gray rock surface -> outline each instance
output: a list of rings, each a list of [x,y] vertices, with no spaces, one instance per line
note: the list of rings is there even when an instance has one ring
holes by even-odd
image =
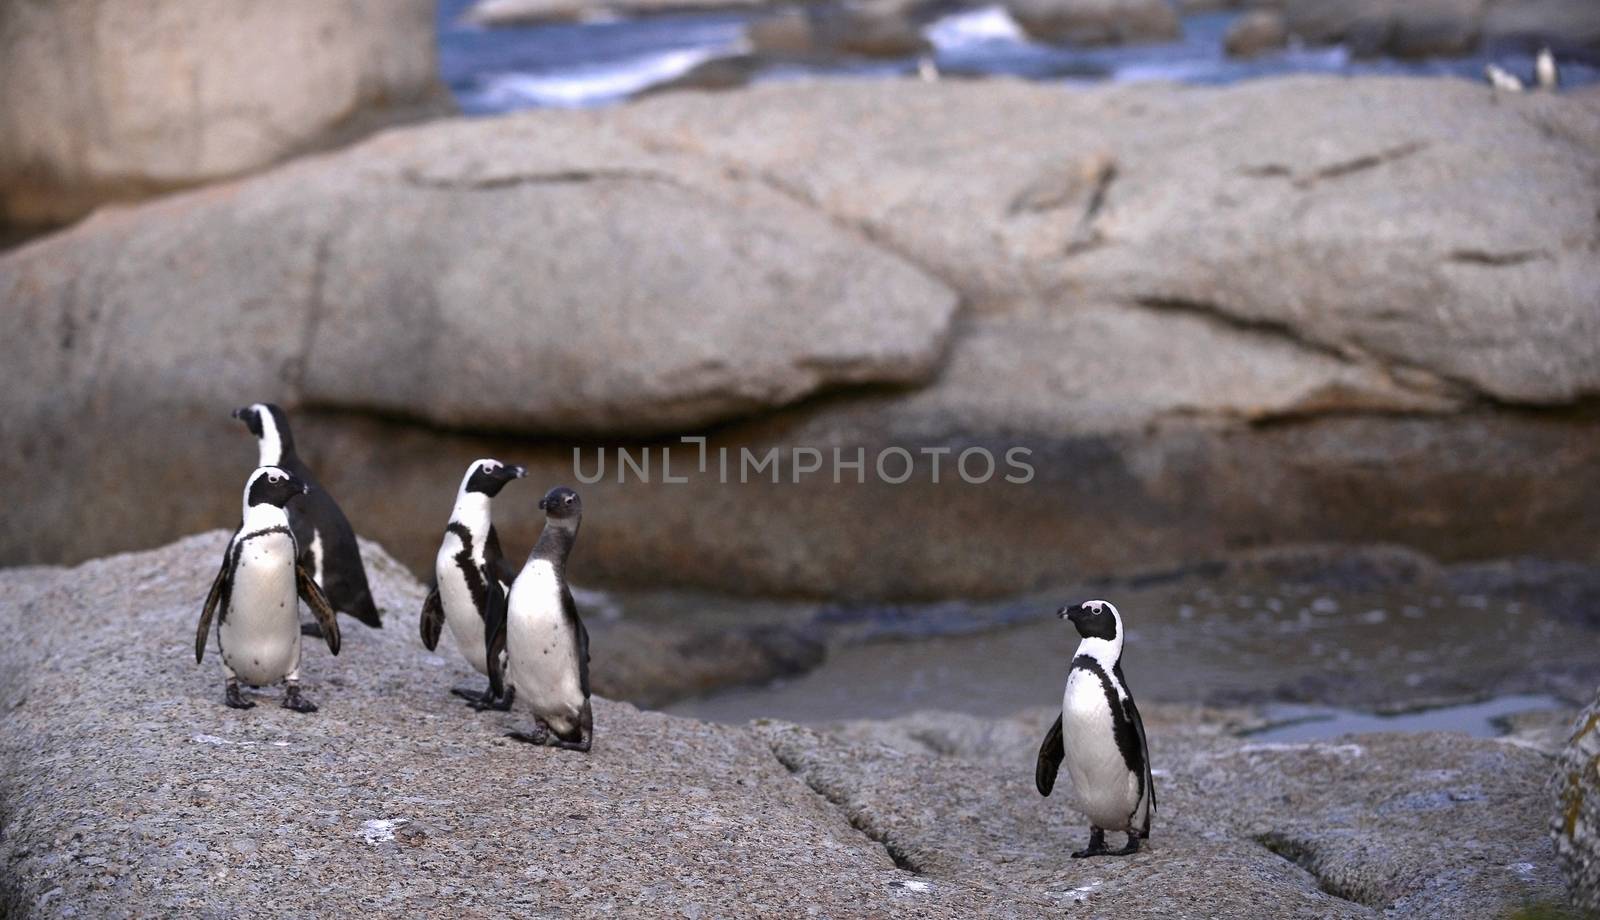
[[[1077,904],[1123,916],[1334,917],[1459,915],[1465,908],[1502,910],[1561,890],[1542,824],[1544,757],[1525,747],[1446,736],[1371,736],[1313,745],[1250,744],[1226,736],[1250,715],[1152,707],[1148,717],[1161,803],[1153,847],[1133,860],[1075,862],[1066,857],[1084,830],[1063,802],[1040,800],[1031,787],[1032,732],[1042,726],[1043,711],[1004,721],[938,715],[882,726],[856,724],[831,735],[779,724],[721,728],[600,700],[593,755],[527,748],[501,738],[519,714],[470,714],[446,691],[476,674],[423,651],[408,626],[423,589],[372,543],[363,545],[388,629],[349,631],[340,657],[309,651],[305,684],[322,711],[305,717],[268,704],[242,714],[223,707],[215,661],[196,668],[189,656],[192,624],[227,535],[212,531],[151,552],[113,557],[76,567],[1,571],[0,726],[0,910],[17,919],[62,915],[334,916],[373,911],[489,916],[519,913],[699,912],[1033,916]],[[595,670],[613,666],[597,642]]]
[[[0,7],[0,180],[0,223],[51,224],[76,218],[104,201],[123,201],[249,172],[290,156],[449,106],[437,81],[433,2],[424,0],[365,0],[337,3],[295,0],[263,4],[241,0],[153,5],[135,0],[81,0],[69,3],[17,0]]]
[[[858,723],[823,732],[779,724],[758,726],[782,760],[906,865],[931,877],[1025,886],[1105,916],[1490,917],[1560,900],[1560,879],[1540,821],[1546,755],[1519,745],[1447,734],[1363,735],[1305,744],[1255,743],[1221,734],[1212,719],[1235,725],[1240,717],[1177,707],[1151,707],[1146,719],[1159,796],[1153,838],[1147,852],[1126,861],[1061,861],[1086,838],[1085,821],[1055,797],[1043,801],[1032,788],[1032,766],[1050,712],[1042,709],[1005,720],[982,720],[946,713],[927,713],[885,723]]]
[[[116,213],[0,258],[0,346],[16,385],[0,396],[0,480],[32,484],[0,530],[0,559],[75,560],[227,522],[251,445],[226,410],[265,397],[289,406],[309,460],[363,532],[377,534],[412,566],[431,559],[460,468],[481,455],[528,463],[535,482],[576,484],[571,437],[602,437],[651,451],[653,483],[619,482],[614,450],[603,482],[590,485],[584,549],[597,582],[692,585],[721,591],[890,598],[1010,594],[1075,577],[1179,564],[1242,546],[1315,540],[1403,542],[1448,560],[1529,554],[1592,559],[1600,481],[1600,433],[1588,415],[1600,385],[1600,275],[1592,258],[1600,106],[1546,93],[1501,99],[1460,81],[1304,78],[1218,88],[1121,87],[1071,92],[1014,82],[823,82],[671,96],[597,113],[548,113],[411,128],[262,177]],[[635,439],[710,425],[708,454],[782,451],[785,482],[660,484],[663,441]],[[794,447],[873,458],[888,448],[950,450],[938,485],[925,458],[905,485],[788,475]],[[954,455],[973,447],[1031,450],[1028,485],[950,483]],[[186,502],[93,504],[133,469]],[[537,517],[513,501],[502,532],[530,541]],[[695,446],[677,445],[674,476],[698,459]]]
[[[1572,724],[1568,741],[1560,753],[1551,785],[1554,791],[1554,812],[1550,824],[1560,866],[1573,902],[1580,910],[1600,914],[1600,693]]]
[[[308,652],[306,691],[322,711],[304,717],[265,703],[243,714],[223,707],[216,661],[195,667],[190,651],[194,621],[226,536],[209,532],[154,552],[95,561],[80,568],[6,570],[0,620],[13,637],[0,654],[0,811],[6,831],[0,839],[0,911],[17,918],[77,915],[338,916],[375,911],[476,916],[657,911],[795,915],[814,905],[830,915],[920,909],[946,916],[971,909],[1004,917],[1037,914],[1038,901],[1012,902],[963,884],[914,891],[886,853],[783,767],[765,743],[752,733],[669,718],[600,700],[593,756],[529,748],[501,737],[519,723],[517,715],[474,715],[447,694],[471,672],[424,652],[410,626],[423,589],[371,543],[365,545],[376,599],[391,621],[385,630],[348,630],[340,657]],[[595,648],[595,668],[607,668],[604,648]]]

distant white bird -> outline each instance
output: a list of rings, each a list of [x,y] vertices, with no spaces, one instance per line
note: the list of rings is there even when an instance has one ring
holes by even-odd
[[[1521,92],[1525,89],[1521,79],[1495,64],[1491,63],[1485,66],[1485,74],[1490,84],[1495,90],[1509,92]]]
[[[1538,87],[1542,90],[1553,91],[1559,87],[1559,74],[1556,62],[1551,49],[1547,46],[1540,49],[1536,58],[1535,67],[1535,74]]]
[[[924,82],[936,82],[941,78],[935,59],[930,55],[925,55],[919,58],[917,65],[917,72],[920,79]]]

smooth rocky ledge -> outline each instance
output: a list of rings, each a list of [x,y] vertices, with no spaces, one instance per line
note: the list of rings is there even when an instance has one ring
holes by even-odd
[[[63,567],[0,571],[0,623],[9,635],[0,654],[0,908],[5,917],[346,915],[371,911],[487,916],[661,910],[689,915],[800,915],[1040,916],[1074,906],[1115,917],[1232,917],[1495,916],[1565,897],[1547,830],[1551,755],[1534,745],[1439,734],[1357,736],[1313,744],[1266,744],[1232,736],[1241,713],[1152,704],[1147,715],[1160,799],[1153,847],[1131,860],[1069,860],[1086,830],[1062,800],[1041,800],[1032,789],[1031,761],[1044,710],[993,720],[936,713],[816,730],[773,722],[721,727],[600,701],[592,756],[523,747],[500,737],[519,716],[472,714],[447,694],[449,686],[477,681],[453,656],[425,653],[413,630],[422,587],[374,544],[365,544],[376,597],[391,619],[382,632],[349,627],[341,657],[309,652],[306,691],[323,709],[306,717],[267,704],[243,713],[223,708],[217,663],[194,666],[189,649],[198,608],[226,537],[211,531],[156,550]],[[596,672],[618,666],[597,642]]]

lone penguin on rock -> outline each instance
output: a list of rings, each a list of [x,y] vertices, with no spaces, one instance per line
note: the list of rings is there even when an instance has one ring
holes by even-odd
[[[244,490],[242,523],[231,539],[202,609],[196,635],[195,654],[197,664],[202,662],[212,621],[216,618],[218,642],[226,678],[225,701],[230,708],[249,709],[256,704],[241,695],[240,681],[257,687],[284,681],[286,688],[282,707],[303,713],[316,712],[316,705],[301,695],[299,669],[302,634],[298,624],[298,600],[304,600],[320,625],[331,654],[338,655],[341,639],[334,611],[308,571],[296,561],[301,557],[285,510],[291,499],[307,494],[311,486],[287,470],[269,466],[253,471]]]
[[[457,646],[469,663],[481,674],[489,675],[487,623],[489,616],[491,582],[501,600],[510,593],[517,573],[504,557],[491,515],[491,501],[507,483],[525,476],[525,467],[506,465],[496,459],[480,459],[471,464],[463,477],[435,563],[435,581],[423,605],[420,624],[422,643],[431,651],[437,647],[443,625],[448,624]],[[456,688],[451,692],[468,700],[474,709],[509,709],[514,694],[509,691],[498,698],[493,685],[481,692]]]
[[[1117,607],[1103,600],[1092,600],[1057,611],[1059,617],[1071,620],[1082,637],[1070,667],[1063,696],[1062,713],[1051,726],[1040,749],[1036,769],[1036,785],[1041,795],[1049,797],[1063,761],[1072,781],[1075,804],[1092,822],[1088,847],[1071,854],[1075,859],[1101,855],[1130,855],[1139,852],[1140,841],[1149,837],[1156,798],[1143,724],[1119,664],[1125,636]],[[1129,840],[1123,849],[1107,850],[1103,836],[1106,830],[1126,831]]]
[[[383,626],[376,608],[353,529],[337,503],[320,485],[296,452],[286,413],[275,404],[257,403],[234,411],[233,416],[245,423],[258,442],[260,467],[279,466],[310,486],[312,492],[289,506],[289,522],[299,546],[300,562],[317,582],[334,608],[375,629]],[[318,636],[318,627],[313,622],[303,628],[307,635]]]
[[[589,640],[568,586],[565,568],[581,522],[582,500],[571,488],[559,487],[550,490],[538,505],[547,515],[545,527],[506,599],[494,582],[490,586],[488,662],[492,693],[512,693],[534,713],[537,722],[533,733],[512,732],[507,736],[516,740],[584,752],[590,751],[594,734],[589,675]]]

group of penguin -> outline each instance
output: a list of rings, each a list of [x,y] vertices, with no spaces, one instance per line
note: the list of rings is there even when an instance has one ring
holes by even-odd
[[[490,681],[483,692],[454,689],[476,709],[509,710],[517,699],[535,715],[535,731],[510,733],[515,740],[587,752],[593,741],[588,636],[568,588],[565,569],[583,515],[582,499],[570,488],[555,487],[539,502],[547,523],[520,572],[506,560],[491,518],[491,502],[506,484],[526,476],[525,468],[483,458],[470,465],[461,482],[435,563],[435,579],[420,612],[422,643],[433,651],[446,624],[467,661]],[[241,525],[231,538],[201,613],[195,644],[196,662],[202,661],[214,617],[225,678],[225,702],[230,708],[252,708],[239,685],[286,684],[282,706],[301,713],[318,708],[299,691],[301,635],[322,637],[336,656],[341,642],[336,610],[381,629],[352,527],[295,452],[286,414],[276,405],[258,403],[234,412],[258,440],[259,462],[245,484]],[[1038,754],[1035,779],[1038,792],[1048,797],[1064,764],[1079,808],[1091,821],[1089,845],[1072,856],[1133,855],[1149,835],[1156,798],[1145,731],[1120,665],[1125,636],[1120,613],[1109,601],[1093,600],[1058,610],[1082,636],[1067,675],[1060,714],[1049,729]],[[1128,834],[1126,846],[1108,850],[1103,836],[1108,829]],[[302,628],[297,616],[299,600],[305,601],[316,621]]]
[[[491,520],[490,502],[509,481],[525,476],[525,469],[485,458],[474,462],[463,477],[436,561],[435,580],[421,611],[421,635],[426,648],[433,650],[446,623],[467,660],[489,679],[489,688],[480,694],[457,690],[477,708],[508,709],[517,698],[535,715],[534,731],[510,733],[516,740],[587,752],[593,743],[588,637],[567,584],[565,568],[583,516],[579,494],[564,486],[551,489],[538,504],[546,516],[545,527],[520,573],[507,563]],[[195,643],[196,662],[201,663],[214,619],[225,679],[225,704],[236,709],[254,707],[240,687],[285,683],[282,707],[307,714],[318,708],[300,692],[301,635],[322,638],[337,656],[342,640],[336,611],[374,628],[382,628],[353,531],[342,511],[297,455],[286,415],[277,405],[258,403],[234,412],[258,440],[259,461],[244,487],[241,523],[228,545],[201,612]],[[297,602],[304,601],[316,622],[300,626]]]

